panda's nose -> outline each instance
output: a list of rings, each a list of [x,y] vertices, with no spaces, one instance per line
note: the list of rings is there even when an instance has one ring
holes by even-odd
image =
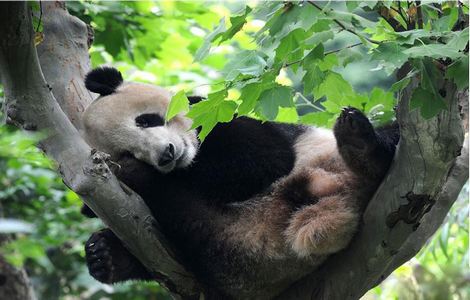
[[[162,155],[160,157],[158,163],[158,165],[162,167],[169,164],[170,163],[174,160],[175,147],[174,146],[172,143],[169,143]]]

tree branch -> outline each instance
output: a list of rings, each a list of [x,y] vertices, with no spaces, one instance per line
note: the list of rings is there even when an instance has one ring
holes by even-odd
[[[361,228],[347,249],[329,258],[317,271],[301,280],[279,296],[278,299],[358,299],[366,292],[384,280],[393,270],[416,254],[426,241],[438,228],[468,178],[468,143],[463,143],[463,135],[455,86],[449,83],[446,85],[448,109],[443,111],[436,117],[425,121],[418,111],[409,111],[409,102],[412,93],[419,81],[415,79],[402,93],[397,115],[401,130],[401,137],[393,165],[365,211]],[[337,288],[339,282],[346,288]],[[466,145],[459,157],[463,144]]]
[[[165,241],[149,211],[139,196],[127,188],[123,187],[110,171],[106,164],[106,155],[98,152],[92,152],[59,106],[44,77],[33,42],[33,32],[30,12],[25,2],[1,2],[0,7],[0,77],[4,86],[6,115],[12,122],[27,130],[40,130],[47,133],[47,138],[41,141],[40,146],[48,155],[56,160],[65,183],[81,196],[85,202],[117,235],[135,256],[139,258],[155,275],[158,280],[178,297],[194,298],[199,296],[200,288],[192,275],[179,264],[169,244]],[[89,97],[78,89],[70,88],[73,84],[60,81],[60,76],[56,76],[55,87],[52,88],[56,95],[64,95],[60,103]],[[71,74],[79,56],[69,57],[66,64],[60,64],[56,66],[43,66],[51,69],[50,74]],[[54,49],[48,49],[48,55],[56,55],[65,59],[66,48],[58,47]],[[75,26],[68,21],[64,19],[60,26]],[[70,44],[78,52],[83,44],[75,44]],[[52,30],[44,34],[57,34]],[[68,81],[71,77],[64,76]],[[45,31],[49,25],[45,25]],[[56,63],[51,60],[50,64]]]
[[[65,3],[55,1],[42,3],[43,11],[42,21],[43,23],[44,39],[37,47],[37,51],[42,71],[45,77],[47,82],[51,87],[54,95],[60,106],[72,123],[77,129],[81,129],[81,115],[86,107],[92,102],[93,98],[92,94],[85,88],[83,79],[90,67],[88,48],[91,44],[90,35],[91,27],[89,27],[82,21],[68,13],[65,7]]]

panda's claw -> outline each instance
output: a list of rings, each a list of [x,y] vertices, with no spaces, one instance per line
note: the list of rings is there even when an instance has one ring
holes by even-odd
[[[334,132],[338,145],[347,145],[362,148],[371,143],[375,143],[376,139],[375,131],[368,119],[360,110],[352,107],[345,107],[340,114],[334,127]]]

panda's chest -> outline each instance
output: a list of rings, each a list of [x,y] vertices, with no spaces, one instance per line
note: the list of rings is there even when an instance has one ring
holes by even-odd
[[[187,172],[188,180],[184,180],[188,183],[188,187],[209,201],[218,201],[228,202],[243,201],[267,190],[271,184],[280,178],[287,175],[292,171],[295,161],[295,154],[291,147],[278,147],[269,151],[259,151],[252,145],[241,151],[233,151],[233,147],[230,151],[221,151],[217,153],[210,151],[206,153],[202,150],[193,167]]]
[[[249,120],[241,120],[216,127],[202,144],[192,165],[187,170],[181,171],[179,176],[186,177],[177,181],[184,182],[187,187],[208,201],[225,202],[243,201],[265,191],[277,180],[287,175],[293,170],[296,159],[296,154],[294,148],[294,140],[290,140],[274,127]]]

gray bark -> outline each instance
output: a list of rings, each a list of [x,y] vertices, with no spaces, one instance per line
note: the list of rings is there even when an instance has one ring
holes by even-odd
[[[81,129],[81,115],[93,98],[91,93],[86,89],[83,79],[90,68],[88,49],[92,42],[92,29],[76,17],[71,16],[65,8],[65,3],[54,1],[52,2],[43,2],[42,5],[43,10],[42,19],[44,39],[37,47],[37,51],[42,71],[54,95],[60,106],[72,123],[77,129]]]
[[[85,26],[78,20],[68,15],[61,5],[46,5],[45,10],[45,40],[38,50],[41,58],[41,70],[32,40],[31,22],[25,3],[0,3],[0,76],[5,87],[6,109],[10,121],[25,129],[44,130],[48,132],[48,137],[40,143],[46,153],[57,161],[64,180],[124,242],[129,248],[146,266],[157,274],[159,281],[168,287],[176,297],[196,298],[201,290],[195,278],[182,267],[159,231],[153,226],[154,220],[138,195],[119,184],[106,165],[106,156],[102,153],[90,154],[91,148],[78,136],[79,113],[91,99],[80,81],[89,65],[86,55],[85,41],[89,36]],[[363,223],[356,237],[348,248],[328,259],[321,268],[292,286],[281,295],[279,299],[356,299],[381,281],[396,268],[418,252],[425,242],[438,228],[468,177],[468,147],[466,142],[462,155],[458,156],[463,142],[463,133],[460,122],[454,85],[446,85],[449,110],[430,120],[423,120],[417,111],[408,112],[408,100],[416,81],[402,93],[397,115],[402,131],[402,136],[392,168],[371,201],[363,217]],[[46,81],[52,83],[52,94]],[[63,111],[73,120],[74,127]]]
[[[36,298],[30,282],[28,277],[24,269],[17,268],[12,265],[6,261],[4,257],[0,255],[0,299],[17,300],[35,300]]]
[[[66,101],[79,101],[80,105],[85,105],[91,98],[82,88],[74,88],[78,82],[72,84],[71,79],[83,76],[87,63],[77,67],[77,62],[71,59],[84,59],[87,48],[72,39],[68,47],[61,43],[61,47],[43,47],[42,52],[45,63],[55,64],[44,67],[54,86],[50,86],[44,77],[33,40],[34,33],[32,29],[30,12],[25,2],[0,2],[0,76],[4,89],[7,120],[26,130],[38,130],[47,133],[47,137],[39,143],[41,148],[58,163],[59,169],[65,183],[80,196],[84,201],[125,244],[133,254],[153,272],[160,282],[178,297],[196,297],[199,293],[199,289],[193,277],[177,260],[170,246],[165,240],[149,211],[140,197],[132,191],[122,186],[110,171],[106,164],[107,155],[93,151],[83,140],[58,103],[62,103],[65,110],[72,113],[72,119],[79,117],[79,112],[74,112],[75,105],[64,105]],[[68,15],[61,4],[44,7],[47,17],[56,11],[59,16],[59,21],[48,23],[53,18],[45,18],[45,34],[49,42],[58,41],[51,36],[67,37],[67,32],[88,35],[82,22]],[[72,76],[76,70],[83,72]]]

